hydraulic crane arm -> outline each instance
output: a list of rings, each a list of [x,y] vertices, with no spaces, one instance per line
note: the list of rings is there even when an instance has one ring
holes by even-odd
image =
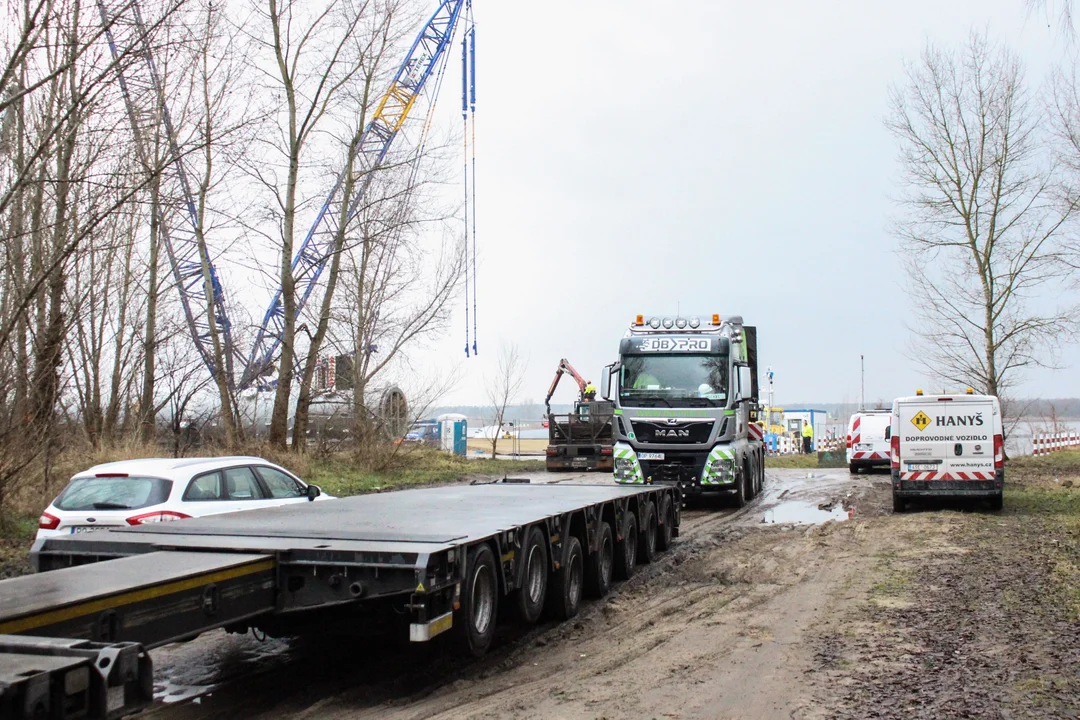
[[[561,359],[552,383],[545,399],[545,406],[548,414],[550,417],[550,402],[563,375],[568,373],[573,377],[579,387],[580,399],[584,399],[587,383],[583,378],[573,367],[566,358]]]

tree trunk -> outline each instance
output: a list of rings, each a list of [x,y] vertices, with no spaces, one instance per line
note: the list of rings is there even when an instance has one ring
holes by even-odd
[[[147,303],[143,346],[144,350],[143,377],[140,405],[140,438],[145,444],[154,440],[156,416],[155,410],[156,330],[158,291],[158,274],[160,231],[158,211],[160,199],[159,180],[156,176],[150,185],[151,201]]]

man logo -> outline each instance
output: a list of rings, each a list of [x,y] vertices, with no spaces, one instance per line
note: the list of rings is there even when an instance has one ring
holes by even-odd
[[[683,428],[674,428],[670,429],[658,428],[655,434],[657,438],[668,437],[681,437],[688,438],[690,435],[690,430]]]

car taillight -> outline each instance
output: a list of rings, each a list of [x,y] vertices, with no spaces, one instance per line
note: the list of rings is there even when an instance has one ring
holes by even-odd
[[[997,433],[994,437],[994,464],[996,469],[1001,469],[1004,465],[1004,449],[1003,436]]]
[[[39,519],[39,529],[50,530],[56,529],[60,523],[60,519],[48,513],[42,513]]]
[[[849,432],[846,437],[846,447],[847,449],[851,449],[852,445],[851,435]]]
[[[602,448],[601,449],[601,455],[612,455],[613,453],[613,448],[611,447],[604,447]]]
[[[171,511],[156,511],[153,512],[131,517],[126,520],[128,524],[133,526],[163,522],[167,522],[190,518],[191,516],[182,513]]]
[[[890,450],[891,469],[900,469],[900,440],[899,435],[894,435],[891,437]]]

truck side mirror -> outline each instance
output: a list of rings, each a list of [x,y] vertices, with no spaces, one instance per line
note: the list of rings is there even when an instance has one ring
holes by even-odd
[[[752,383],[751,370],[748,365],[739,365],[737,369],[738,371],[737,377],[738,381],[738,385],[736,397],[737,400],[750,400],[752,393]]]
[[[618,363],[613,363],[605,367],[601,380],[601,397],[605,400],[610,400],[611,388],[611,378],[621,369],[621,365]]]

